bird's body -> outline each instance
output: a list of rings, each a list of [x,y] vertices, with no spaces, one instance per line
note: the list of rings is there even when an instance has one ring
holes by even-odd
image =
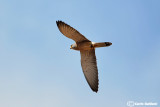
[[[88,50],[92,49],[92,42],[90,42],[86,41],[88,42],[83,42],[75,43],[71,45],[71,49],[78,50]]]
[[[99,43],[87,41],[88,42],[82,41],[84,42],[75,43],[71,45],[71,49],[78,50],[88,50],[97,48],[101,47],[105,47],[109,45],[109,46],[113,43],[107,42],[101,42]]]
[[[112,43],[110,42],[101,42],[99,43],[93,42],[89,40],[81,34],[76,30],[67,24],[61,21],[58,21],[56,22],[59,29],[61,33],[65,35],[67,37],[74,40],[75,42],[75,43],[71,45],[70,49],[74,49],[75,50],[80,51],[81,55],[81,64],[83,71],[83,72],[88,83],[92,90],[96,92],[98,91],[98,71],[96,57],[95,52],[95,48],[102,47],[106,47],[112,45]]]

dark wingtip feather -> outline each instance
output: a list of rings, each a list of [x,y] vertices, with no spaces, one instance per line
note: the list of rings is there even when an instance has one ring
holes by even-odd
[[[98,86],[96,87],[91,87],[92,91],[97,93],[98,91]]]
[[[70,27],[71,27],[71,26],[64,22],[60,20],[58,20],[56,21],[57,25],[63,24],[61,25],[66,25]]]
[[[65,23],[63,21],[59,20],[57,21],[56,22],[57,26],[58,26],[63,23]]]
[[[60,20],[56,21],[57,26],[59,26],[62,21],[58,21]]]
[[[97,90],[93,91],[97,93],[99,91]]]
[[[60,20],[56,21],[57,26],[59,27],[61,25],[66,25],[70,27],[71,27],[71,26]]]

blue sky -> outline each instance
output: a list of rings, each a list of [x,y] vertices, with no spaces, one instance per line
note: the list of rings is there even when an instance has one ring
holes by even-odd
[[[103,0],[99,1],[87,0],[22,0],[0,0],[0,81],[0,106],[3,107],[95,107],[99,106],[106,107],[125,107],[127,102],[131,100],[139,102],[159,102],[160,96],[160,32],[160,0]],[[99,89],[98,93],[92,92],[85,79],[80,64],[80,56],[79,52],[69,49],[74,42],[61,34],[56,25],[56,20],[62,20],[75,28],[89,39],[95,42],[111,42],[114,44],[109,47],[96,49],[96,53],[99,73]]]

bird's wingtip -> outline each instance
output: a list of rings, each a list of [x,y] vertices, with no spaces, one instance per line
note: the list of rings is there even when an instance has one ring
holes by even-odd
[[[97,92],[96,93],[98,92],[98,88],[95,89],[91,88],[93,92]]]
[[[63,21],[59,20],[56,21],[57,26],[60,26],[58,25],[65,23]]]
[[[57,26],[58,25],[60,21],[58,19],[56,22]]]
[[[97,90],[92,91],[96,93],[99,91]]]
[[[59,23],[64,21],[58,20],[57,19],[56,23]]]

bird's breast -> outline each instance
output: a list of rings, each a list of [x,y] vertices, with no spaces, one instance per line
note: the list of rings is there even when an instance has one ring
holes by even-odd
[[[78,46],[79,50],[89,50],[93,48],[92,42],[81,42],[83,43],[78,43]]]

